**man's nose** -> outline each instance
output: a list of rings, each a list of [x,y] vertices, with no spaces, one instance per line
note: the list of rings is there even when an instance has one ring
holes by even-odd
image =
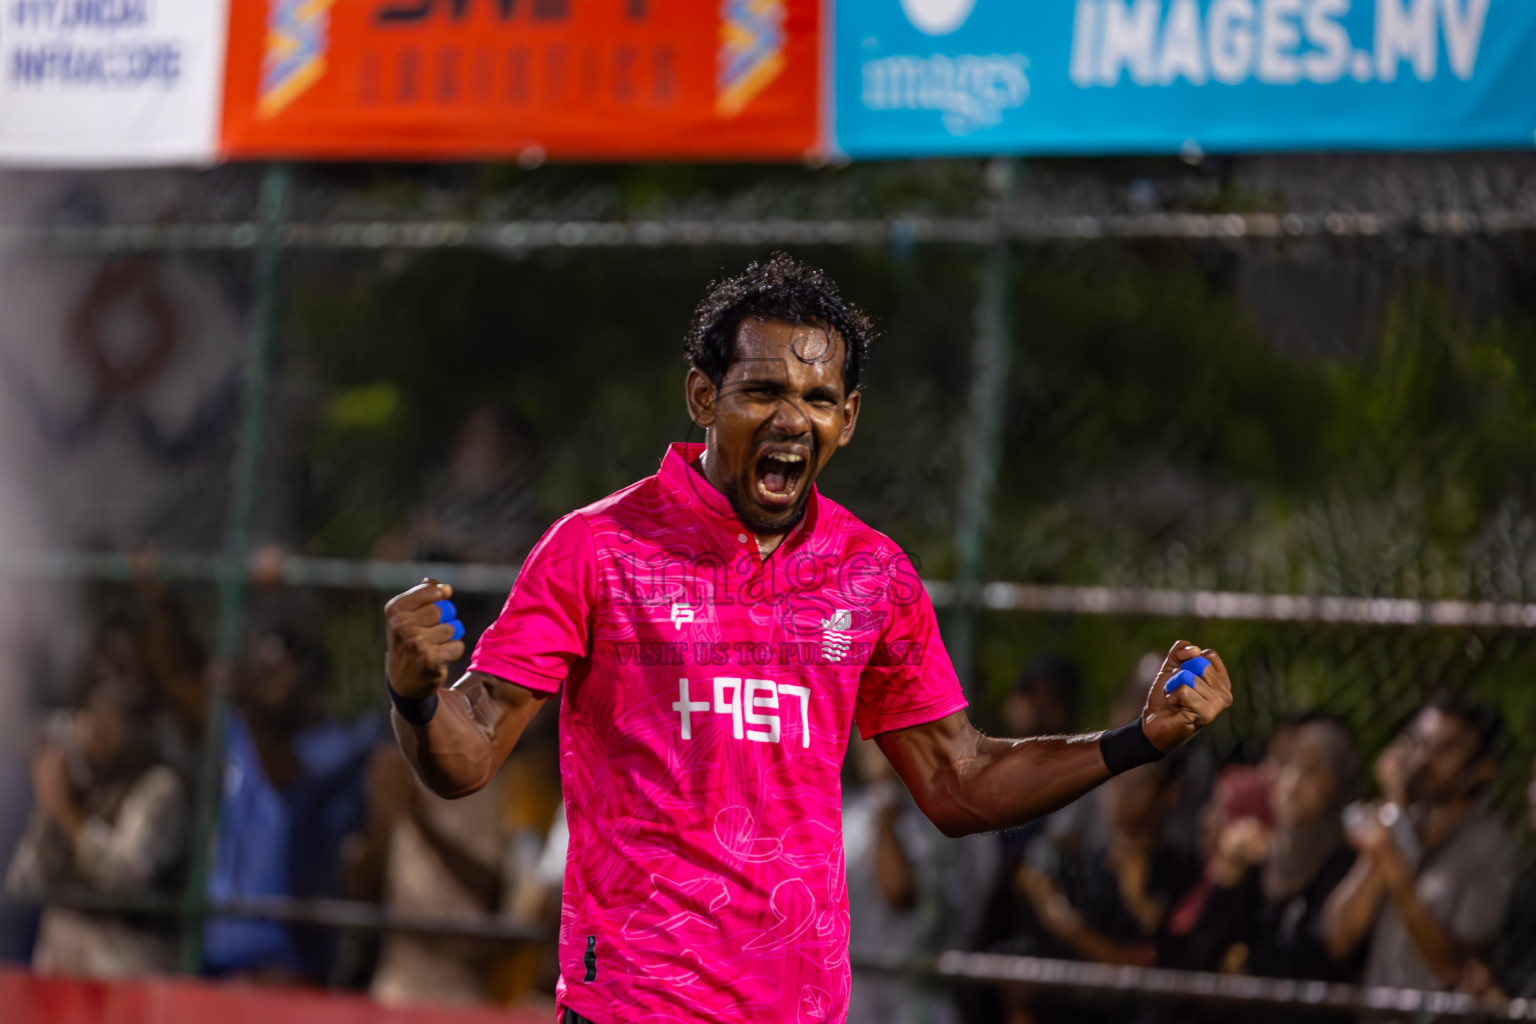
[[[810,429],[809,417],[798,399],[784,395],[775,403],[769,425],[778,433],[786,437],[796,437],[809,433]]]

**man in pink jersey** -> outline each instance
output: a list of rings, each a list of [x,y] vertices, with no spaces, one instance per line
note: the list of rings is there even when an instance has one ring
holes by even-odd
[[[386,608],[389,680],[397,738],[424,783],[445,798],[471,793],[489,782],[544,699],[560,694],[562,778],[571,838],[559,935],[564,1021],[838,1022],[846,1016],[850,981],[839,772],[853,724],[878,743],[926,815],[948,836],[1013,827],[1060,807],[1122,770],[1158,759],[1208,724],[1231,703],[1230,682],[1217,654],[1175,643],[1137,721],[1107,733],[1006,741],[975,731],[924,588],[898,546],[816,491],[815,481],[835,451],[851,441],[860,408],[859,380],[873,325],[823,274],[782,255],[712,286],[689,329],[686,401],[705,443],[672,445],[656,474],[559,520],[532,550],[497,622],[480,638],[466,674],[449,688],[446,668],[465,651],[447,587],[430,580],[394,598]],[[1201,677],[1167,695],[1162,685],[1196,654],[1211,662]]]

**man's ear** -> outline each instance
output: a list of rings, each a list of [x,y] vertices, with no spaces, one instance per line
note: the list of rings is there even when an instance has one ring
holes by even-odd
[[[856,390],[846,396],[844,403],[845,424],[840,433],[838,440],[838,447],[846,446],[851,440],[854,433],[861,404],[861,393]]]
[[[691,418],[696,425],[706,429],[712,427],[716,420],[716,402],[718,395],[716,387],[702,371],[691,367],[685,381],[685,398]]]

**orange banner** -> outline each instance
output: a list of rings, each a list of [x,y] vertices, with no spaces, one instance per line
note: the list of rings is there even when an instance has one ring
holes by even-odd
[[[739,158],[798,159],[818,148],[819,0],[232,0],[223,135],[223,152],[232,158],[589,158],[610,159]]]

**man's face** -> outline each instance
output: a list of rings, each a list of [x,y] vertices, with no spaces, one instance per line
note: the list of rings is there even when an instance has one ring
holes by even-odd
[[[1418,715],[1405,734],[1404,769],[1407,794],[1410,800],[1436,802],[1461,796],[1482,777],[1469,778],[1473,759],[1476,755],[1477,737],[1471,725],[1455,715],[1449,715],[1435,708],[1427,708]]]
[[[812,486],[835,451],[851,439],[859,407],[859,393],[844,393],[844,339],[820,326],[748,317],[737,327],[736,358],[717,389],[699,370],[690,370],[686,392],[693,421],[709,430],[705,472],[708,480],[728,498],[744,525],[756,534],[785,533],[800,520]]]

